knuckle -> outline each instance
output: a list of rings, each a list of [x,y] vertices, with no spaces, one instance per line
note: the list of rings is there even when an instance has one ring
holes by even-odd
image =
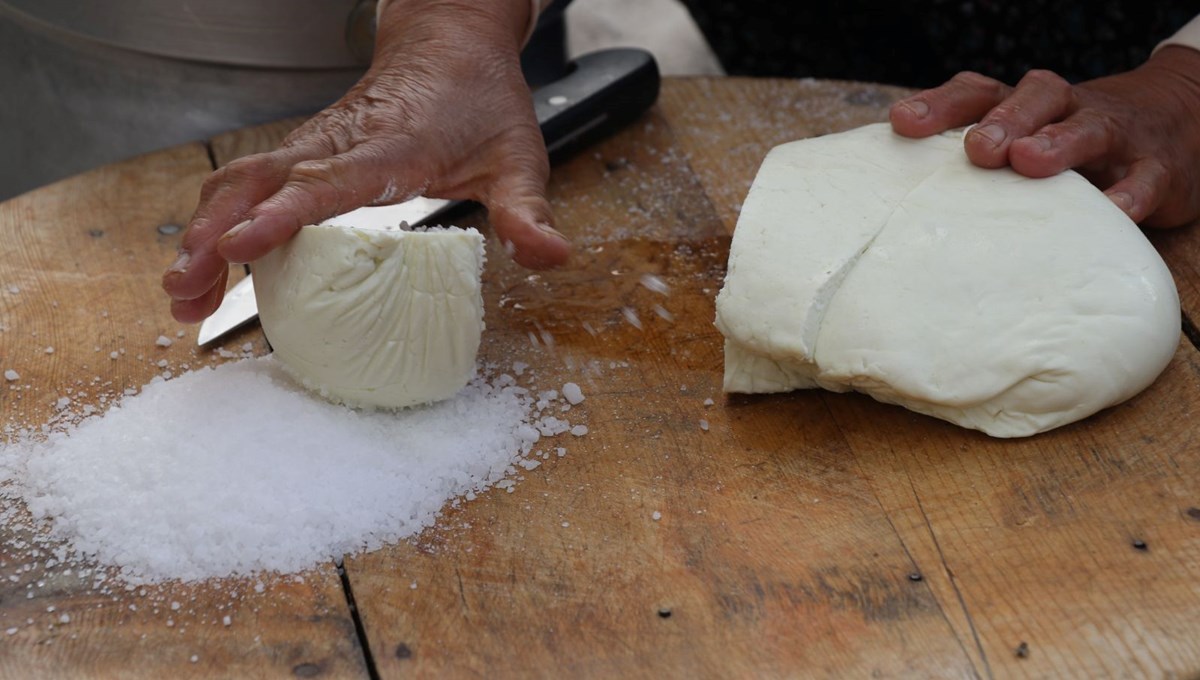
[[[256,154],[250,156],[246,156],[233,160],[222,169],[226,178],[232,182],[257,182],[272,179],[277,173],[277,166],[270,154]]]
[[[1030,84],[1057,90],[1066,90],[1070,88],[1070,84],[1063,78],[1056,73],[1046,69],[1032,69],[1026,73],[1022,79],[1020,84]]]

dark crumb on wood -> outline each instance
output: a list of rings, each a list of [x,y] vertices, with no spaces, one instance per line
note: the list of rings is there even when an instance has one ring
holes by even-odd
[[[1143,551],[1148,551],[1148,546],[1146,542],[1141,539],[1134,539],[1132,542],[1132,547],[1138,550]]]
[[[105,232],[100,229],[88,229],[88,235],[93,238],[99,238],[104,236]]]
[[[662,607],[658,609],[657,613],[660,618],[665,619],[672,617],[672,612],[670,608]]]
[[[909,580],[913,582],[919,582],[923,580],[923,575],[918,572],[913,572],[908,575]]]
[[[410,659],[413,655],[413,650],[404,642],[398,644],[395,650],[395,656],[400,659]]]
[[[1195,520],[1200,520],[1200,507],[1191,507],[1186,510],[1186,515],[1191,518]]]
[[[301,663],[293,668],[293,673],[296,677],[305,678],[315,677],[323,672],[320,665],[313,663]]]
[[[1015,649],[1014,653],[1017,658],[1028,658],[1029,654],[1029,646],[1027,642],[1021,641]]]

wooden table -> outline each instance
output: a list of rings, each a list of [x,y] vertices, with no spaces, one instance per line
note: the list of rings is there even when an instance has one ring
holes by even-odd
[[[1167,372],[1141,396],[1083,422],[1023,441],[999,441],[860,396],[811,391],[753,398],[721,396],[721,338],[710,321],[740,203],[764,154],[774,144],[881,120],[901,90],[854,83],[730,79],[668,80],[658,106],[630,128],[556,168],[550,190],[562,229],[578,247],[565,270],[533,276],[496,255],[487,263],[485,359],[539,363],[546,386],[576,378],[593,361],[582,408],[592,433],[572,443],[570,454],[527,473],[513,493],[492,493],[453,511],[416,541],[346,558],[343,576],[331,562],[296,578],[269,579],[262,594],[237,584],[170,584],[107,596],[92,592],[86,579],[60,576],[27,594],[42,568],[0,580],[0,629],[20,628],[0,639],[0,677],[597,677],[1200,677],[1200,427],[1200,360],[1190,320],[1200,318],[1200,229],[1152,234],[1179,282],[1187,331]],[[158,284],[207,173],[236,156],[272,148],[295,121],[248,130],[105,167],[0,204],[0,367],[18,366],[26,391],[0,390],[4,421],[45,422],[61,389],[97,377],[118,389],[141,386],[160,370],[149,360],[108,361],[105,352],[118,345],[150,355],[156,335],[177,332]],[[189,327],[185,339],[158,353],[174,362],[207,362]],[[31,562],[11,527],[0,529],[0,561],[11,566]],[[166,613],[133,606],[157,598],[189,601],[189,613],[168,626]],[[260,332],[251,328],[224,344],[266,350]],[[672,286],[668,299],[637,285],[647,271]],[[554,335],[553,352],[529,342],[529,331]],[[628,324],[621,308],[636,309],[644,328]],[[61,626],[49,606],[72,617]],[[661,302],[674,320],[653,314]]]

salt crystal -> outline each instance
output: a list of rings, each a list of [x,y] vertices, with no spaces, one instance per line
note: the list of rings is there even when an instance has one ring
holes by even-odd
[[[513,363],[512,368],[513,372],[519,377],[523,375],[525,371],[529,366],[527,363],[517,361]]]
[[[177,611],[180,609],[181,605],[178,601],[172,601],[170,604],[170,609],[173,611]]]
[[[412,581],[410,585],[410,589],[413,590],[417,589],[418,585],[416,581]]]
[[[52,354],[55,352],[55,348],[53,346],[49,346],[44,349],[45,354]]]
[[[664,295],[669,295],[669,286],[658,276],[648,273],[643,273],[638,282],[650,291]]]
[[[571,434],[578,437],[586,435],[589,431],[587,426],[581,425],[576,425],[569,430]]]
[[[565,521],[564,520],[561,524],[561,525],[563,528],[567,528],[570,526],[569,522]]]
[[[177,338],[181,338],[185,337],[185,331],[181,329],[176,332],[176,336]]]
[[[169,347],[173,344],[172,340],[164,335],[160,335],[156,340],[156,345],[160,347]]]
[[[222,621],[223,625],[227,627],[231,625],[232,621],[231,622],[231,618],[229,615],[225,615],[224,617],[223,615]]]
[[[704,406],[707,407],[714,405],[715,401],[711,398],[706,398],[703,403]]]
[[[653,521],[658,521],[662,518],[662,514],[661,512],[656,510],[652,513],[651,517]]]
[[[571,382],[567,382],[562,389],[562,394],[571,405],[576,405],[584,401],[585,398],[578,384]]]
[[[4,378],[10,382],[15,381],[20,379],[20,376],[18,372],[12,369],[7,369],[4,373]]]
[[[626,321],[639,330],[643,329],[642,323],[636,312],[633,308],[626,306],[621,311]]]
[[[20,630],[16,627],[11,627],[6,630],[6,634],[10,636],[15,634]]]
[[[68,614],[64,613],[59,616],[59,624],[67,624],[71,622],[71,618]]]
[[[197,663],[199,659],[199,655],[192,655],[188,660],[192,663]]]
[[[156,362],[156,364],[159,368],[163,368],[167,367],[168,363],[166,359],[160,359],[160,360]]]
[[[567,450],[563,447],[557,447],[556,450],[556,455],[561,458],[565,456],[567,452]]]

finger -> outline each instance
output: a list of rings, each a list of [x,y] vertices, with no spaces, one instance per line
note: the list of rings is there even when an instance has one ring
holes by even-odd
[[[183,300],[178,298],[171,302],[171,312],[174,318],[182,323],[198,323],[213,313],[220,304],[225,292],[228,276],[228,266],[219,273],[216,281],[210,289],[197,298]]]
[[[322,144],[311,142],[267,153],[243,157],[235,160],[211,174],[202,187],[200,202],[183,236],[179,256],[163,275],[162,286],[172,298],[181,300],[194,299],[209,294],[218,277],[229,265],[215,250],[218,237],[243,220],[249,209],[278,190],[285,180],[290,169],[296,162],[320,156],[323,152]]]
[[[1052,176],[1067,169],[1085,166],[1107,155],[1114,149],[1117,133],[1111,118],[1092,109],[1083,109],[1061,122],[1045,126],[1030,136],[1021,137],[1013,141],[1009,151],[1009,162],[1013,169],[1026,176],[1035,178]]]
[[[974,72],[961,72],[939,87],[924,91],[898,102],[891,107],[889,117],[894,131],[903,136],[920,138],[930,136],[947,130],[976,122],[994,107],[1000,104],[1012,90],[1001,82]]]
[[[367,205],[410,196],[420,183],[388,166],[382,154],[366,144],[331,158],[304,161],[293,166],[279,190],[248,211],[246,220],[224,234],[217,243],[217,250],[226,261],[237,263],[252,262],[285,242],[303,226],[318,223],[327,218]]]
[[[1106,189],[1105,193],[1114,204],[1124,212],[1136,223],[1141,223],[1158,210],[1166,196],[1170,181],[1169,172],[1161,162],[1154,158],[1142,158],[1131,164],[1125,177]]]
[[[1030,135],[1044,126],[1063,119],[1071,112],[1073,97],[1071,85],[1058,75],[1046,70],[1032,70],[1025,75],[1011,94],[987,113],[965,136],[964,143],[967,155],[974,164],[987,168],[1003,167],[1009,163],[1008,152],[1013,140]]]
[[[522,266],[533,269],[546,269],[561,265],[568,259],[571,247],[567,238],[555,229],[552,210],[546,198],[545,189],[549,172],[545,154],[531,150],[523,162],[518,160],[513,168],[499,176],[490,188],[483,200],[489,210],[489,220],[496,234],[512,258]]]

